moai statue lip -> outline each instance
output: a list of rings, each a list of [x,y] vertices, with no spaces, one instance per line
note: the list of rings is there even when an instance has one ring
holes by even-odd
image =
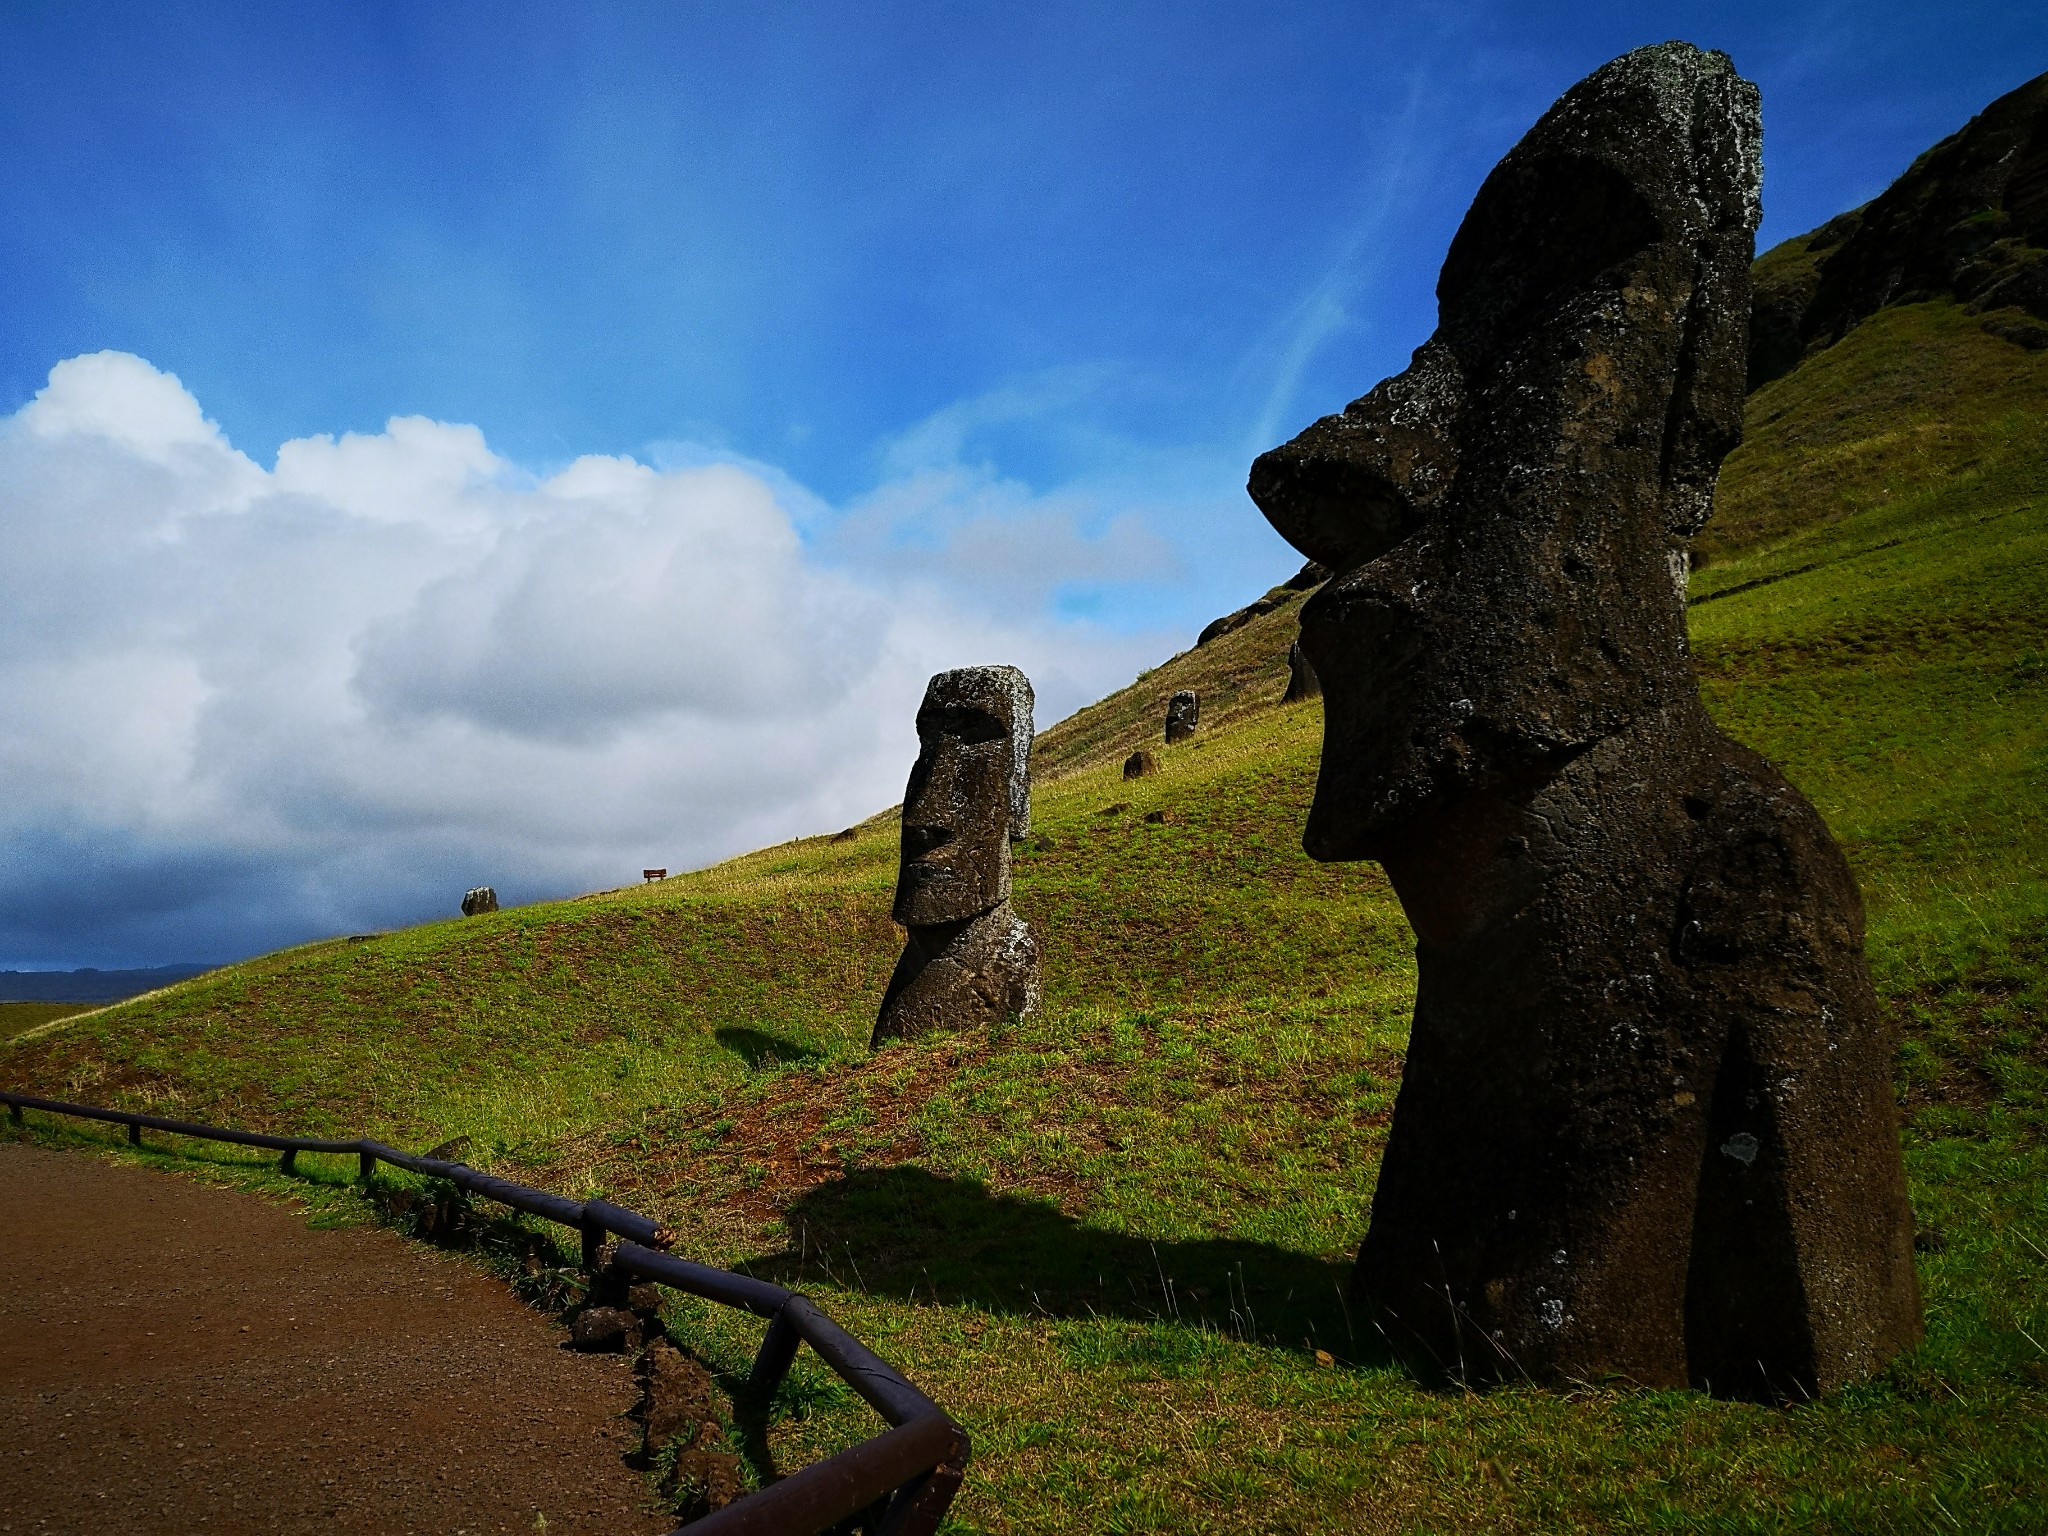
[[[939,673],[931,679],[917,717],[920,751],[906,788],[898,885],[893,914],[898,924],[917,926],[964,920],[1007,900],[1010,890],[1009,842],[1029,834],[1028,756],[1032,737],[1033,690],[1022,672],[1013,667],[974,667]]]
[[[1720,734],[1700,704],[1687,650],[1682,587],[1685,543],[1707,517],[1720,461],[1741,437],[1751,250],[1760,174],[1757,94],[1724,57],[1674,42],[1618,58],[1570,90],[1488,176],[1452,245],[1439,282],[1440,326],[1405,372],[1256,461],[1247,489],[1279,532],[1336,574],[1303,607],[1301,645],[1324,689],[1326,740],[1303,846],[1318,860],[1381,860],[1417,934],[1418,986],[1412,1041],[1353,1286],[1392,1337],[1455,1375],[1634,1381],[1772,1399],[1825,1390],[1870,1372],[1920,1335],[1920,1312],[1890,1076],[1892,1040],[1862,961],[1862,906],[1848,867],[1813,808],[1763,760]]]

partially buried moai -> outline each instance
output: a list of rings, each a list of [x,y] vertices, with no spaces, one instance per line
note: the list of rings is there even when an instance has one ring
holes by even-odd
[[[1674,43],[1626,54],[1569,91],[1490,174],[1452,243],[1439,282],[1440,326],[1404,373],[1255,462],[1249,492],[1285,538],[1338,573],[1304,608],[1301,644],[1325,690],[1326,739],[1303,845],[1317,859],[1382,861],[1416,933],[1419,980],[1410,1050],[1354,1284],[1393,1337],[1457,1374],[1700,1385],[1720,1394],[1779,1399],[1827,1389],[1872,1371],[1921,1333],[1890,1069],[1894,1043],[1865,972],[1860,897],[1847,865],[1812,806],[1761,757],[1720,734],[1701,705],[1688,654],[1683,599],[1686,544],[1708,515],[1720,461],[1740,439],[1751,254],[1760,180],[1758,95],[1722,55]]]
[[[995,666],[948,671],[932,677],[916,719],[921,748],[904,795],[899,876],[892,917],[907,930],[905,948],[886,990],[872,1043],[987,1024],[1035,1010],[1040,998],[1040,963],[1033,932],[1010,908],[1011,842],[1029,834],[1033,693],[1027,677],[1015,667]]]

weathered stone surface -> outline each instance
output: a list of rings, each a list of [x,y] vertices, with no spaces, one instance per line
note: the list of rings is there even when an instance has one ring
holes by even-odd
[[[1300,702],[1321,696],[1321,685],[1300,644],[1297,640],[1290,645],[1288,655],[1289,678],[1282,703]]]
[[[1031,928],[1004,902],[987,912],[960,922],[913,926],[907,930],[906,945],[888,986],[875,1034],[876,1045],[889,1038],[915,1038],[937,1031],[985,1027],[1035,1011],[1041,1001],[1040,958]]]
[[[1122,777],[1128,781],[1155,774],[1158,770],[1157,761],[1149,751],[1141,749],[1134,752],[1125,760],[1122,770]]]
[[[1039,959],[1029,929],[1010,909],[1010,842],[1028,835],[1033,698],[1030,683],[1015,667],[978,667],[937,674],[931,681],[917,719],[921,748],[906,790],[894,919],[907,928],[906,947],[885,994],[873,1042],[990,1022],[1037,1006]]]
[[[1354,1284],[1392,1336],[1454,1373],[1559,1380],[1607,1377],[1763,1398],[1824,1390],[1873,1370],[1920,1333],[1885,1025],[1863,964],[1861,903],[1847,866],[1812,807],[1763,760],[1720,734],[1701,707],[1687,652],[1681,591],[1687,541],[1707,515],[1720,460],[1740,437],[1750,256],[1759,181],[1757,95],[1722,56],[1670,43],[1619,58],[1567,93],[1489,176],[1454,240],[1439,283],[1440,327],[1406,372],[1256,462],[1249,489],[1280,533],[1338,573],[1303,607],[1302,646],[1326,690],[1323,762],[1303,844],[1315,858],[1381,860],[1417,933],[1419,984],[1411,1047]]]
[[[617,1351],[638,1348],[641,1336],[640,1321],[630,1312],[619,1308],[598,1306],[586,1308],[577,1315],[571,1327],[572,1342],[579,1349],[590,1351]]]
[[[1199,694],[1194,690],[1178,690],[1169,699],[1165,718],[1164,739],[1170,745],[1194,735],[1199,722]]]
[[[742,1484],[740,1459],[729,1449],[723,1431],[710,1424],[701,1427],[697,1443],[677,1455],[665,1486],[684,1524],[726,1506],[740,1495]]]
[[[645,1447],[652,1453],[679,1442],[686,1445],[695,1441],[703,1424],[718,1425],[715,1384],[703,1366],[664,1341],[650,1347],[645,1358]]]
[[[471,889],[465,893],[461,903],[461,911],[464,916],[471,916],[498,910],[498,901],[493,888],[486,886]]]

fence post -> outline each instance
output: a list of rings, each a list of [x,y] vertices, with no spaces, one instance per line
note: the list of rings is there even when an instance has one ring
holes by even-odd
[[[128,1140],[131,1146],[142,1146],[142,1128],[139,1123],[131,1122],[128,1126]]]
[[[797,1329],[784,1312],[778,1311],[771,1320],[750,1373],[748,1388],[764,1409],[787,1374],[802,1341]]]
[[[877,1536],[932,1536],[957,1492],[964,1475],[964,1455],[956,1438],[956,1448],[950,1457],[931,1472],[904,1485],[893,1498],[877,1531]]]
[[[296,1174],[296,1164],[297,1148],[288,1148],[282,1154],[279,1165],[282,1172],[288,1175]]]
[[[359,1166],[358,1179],[362,1182],[369,1182],[373,1176],[377,1159],[373,1153],[363,1150],[359,1155]]]
[[[603,1248],[607,1235],[606,1230],[596,1218],[586,1212],[582,1217],[579,1228],[581,1237],[581,1261],[583,1269],[594,1277],[599,1267]]]
[[[23,1108],[17,1103],[9,1102],[9,1118],[14,1125],[19,1126],[24,1124]]]

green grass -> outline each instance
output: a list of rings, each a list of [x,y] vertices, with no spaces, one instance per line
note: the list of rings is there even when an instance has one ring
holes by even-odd
[[[86,1003],[67,1003],[24,1001],[0,1001],[0,1042],[9,1041],[29,1030],[88,1011],[99,1005]]]
[[[1791,1411],[1624,1390],[1447,1392],[1416,1382],[1356,1332],[1339,1290],[1365,1222],[1413,996],[1408,930],[1376,867],[1313,865],[1296,843],[1315,772],[1320,706],[1277,707],[1297,602],[1172,662],[1040,739],[1034,840],[1019,851],[1016,899],[1047,953],[1046,1008],[991,1035],[932,1039],[868,1055],[866,1035],[900,939],[886,920],[897,833],[885,814],[844,842],[809,838],[663,883],[274,955],[34,1036],[0,1057],[10,1084],[256,1126],[368,1131],[422,1146],[467,1133],[475,1161],[572,1193],[600,1189],[668,1218],[692,1254],[800,1282],[961,1416],[978,1447],[957,1530],[2034,1531],[2048,1526],[2048,1055],[2042,1032],[2048,939],[2048,358],[1988,337],[1950,305],[1893,309],[1758,393],[1694,582],[1693,635],[1709,707],[1810,794],[1848,850],[1869,901],[1872,968],[1906,1031],[1898,1075],[1930,1337],[1876,1381]],[[784,1395],[769,1443],[790,1464],[870,1434],[873,1416],[810,1361]],[[679,1301],[673,1323],[713,1365],[741,1369],[759,1324]],[[1168,750],[1155,737],[1168,692],[1204,689],[1204,734]],[[1126,784],[1116,765],[1143,740],[1163,772]]]

